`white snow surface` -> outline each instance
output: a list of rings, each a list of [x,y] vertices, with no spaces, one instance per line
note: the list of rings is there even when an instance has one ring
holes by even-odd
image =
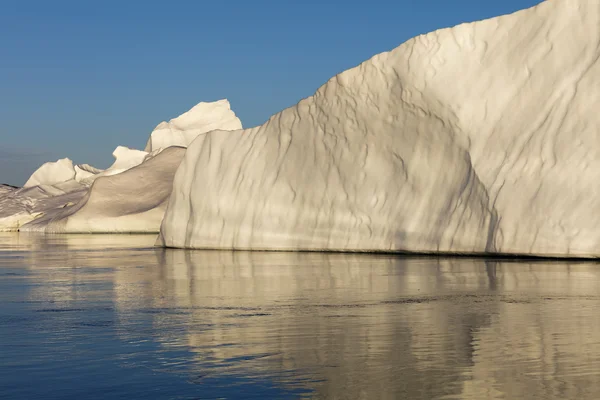
[[[48,162],[44,164],[32,174],[23,187],[27,188],[39,185],[51,185],[67,181],[75,178],[75,170],[72,161],[66,157],[55,162]]]
[[[147,152],[129,148],[124,146],[118,146],[113,152],[113,156],[115,159],[114,163],[107,169],[117,171],[123,171],[138,165],[142,163],[148,154]]]
[[[172,119],[168,122],[161,122],[154,130],[151,134],[146,145],[145,151],[150,152],[154,151],[160,148],[166,148],[170,146],[177,146],[186,147],[199,135],[216,129],[225,130],[237,130],[242,129],[242,125],[239,119],[231,109],[229,101],[225,99],[213,102],[201,102],[188,111],[176,118]]]
[[[191,144],[176,175],[171,197],[157,243],[169,247],[234,249],[364,251],[396,251],[511,254],[598,257],[600,252],[600,197],[598,190],[600,171],[600,2],[585,0],[548,0],[533,8],[497,18],[444,29],[415,38],[332,78],[312,96],[277,114],[262,126],[237,132],[213,131],[199,137]]]
[[[104,176],[109,176],[119,174],[141,164],[148,156],[147,152],[129,148],[124,146],[118,146],[113,152],[113,156],[115,160],[111,166],[105,170],[101,170],[93,167],[87,164],[78,165],[75,167],[76,171],[75,179],[80,182],[89,186],[97,179]]]
[[[170,147],[142,163],[117,174],[101,176],[95,179],[90,188],[78,202],[58,210],[52,210],[22,226],[19,230],[27,232],[33,231],[55,233],[123,233],[158,232],[172,188],[173,176],[185,152],[183,147]]]

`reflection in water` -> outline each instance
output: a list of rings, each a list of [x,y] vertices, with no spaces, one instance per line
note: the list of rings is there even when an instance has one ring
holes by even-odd
[[[64,323],[67,314],[72,324],[79,318],[61,310],[81,310],[87,322],[98,325],[96,331],[106,333],[102,324],[109,324],[118,341],[129,345],[115,356],[119,368],[146,363],[154,374],[186,376],[186,382],[201,391],[225,376],[239,377],[258,382],[268,381],[282,390],[276,397],[306,395],[317,398],[417,398],[472,399],[527,398],[551,399],[564,398],[595,399],[600,391],[600,325],[595,311],[600,304],[600,271],[594,263],[507,262],[463,259],[412,258],[345,254],[189,251],[152,248],[152,236],[28,236],[11,234],[0,236],[0,288],[13,287],[0,300],[15,301],[21,294],[36,311],[56,310],[49,320],[75,345],[78,339]],[[160,348],[149,361],[130,347],[152,342]],[[98,310],[110,310],[113,315],[107,323],[107,315],[93,317]]]

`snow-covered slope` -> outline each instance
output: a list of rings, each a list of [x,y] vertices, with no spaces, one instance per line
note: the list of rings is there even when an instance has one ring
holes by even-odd
[[[160,148],[166,148],[170,146],[179,146],[186,147],[199,135],[216,129],[227,130],[235,130],[242,129],[241,121],[236,117],[235,113],[231,110],[229,101],[225,99],[214,102],[201,102],[185,113],[176,118],[172,119],[168,122],[163,122],[158,125],[151,134],[146,145],[145,151],[150,152],[154,151]]]
[[[182,147],[170,147],[142,163],[118,174],[98,177],[82,199],[75,204],[60,210],[53,210],[21,227],[20,231],[63,232],[77,233],[108,232],[157,232],[160,226],[172,187],[173,177],[185,151]]]
[[[176,175],[172,196],[161,229],[158,243],[172,247],[258,249],[510,253],[561,256],[600,256],[600,199],[597,188],[600,171],[600,3],[586,0],[548,0],[533,8],[502,17],[437,31],[411,40],[331,79],[313,95],[276,115],[260,127],[238,132],[213,131],[193,141]]]

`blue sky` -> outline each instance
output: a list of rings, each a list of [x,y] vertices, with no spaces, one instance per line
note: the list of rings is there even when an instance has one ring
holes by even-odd
[[[21,184],[41,163],[63,157],[105,168],[112,162],[111,153],[118,144],[142,149],[150,132],[159,122],[175,117],[199,102],[228,98],[245,127],[261,124],[270,116],[310,95],[333,75],[354,66],[376,54],[394,48],[414,36],[440,28],[508,13],[538,4],[540,0],[430,0],[408,1],[274,0],[120,1],[0,0],[0,183]]]

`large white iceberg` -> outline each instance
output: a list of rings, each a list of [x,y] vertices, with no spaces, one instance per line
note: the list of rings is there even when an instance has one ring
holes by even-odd
[[[213,131],[197,138],[190,146],[177,173],[158,243],[170,247],[239,249],[446,252],[458,253],[508,253],[553,256],[600,256],[600,197],[596,188],[600,179],[600,7],[597,2],[585,0],[550,0],[518,13],[421,35],[332,78],[312,96],[274,116],[262,126],[237,132]]]

